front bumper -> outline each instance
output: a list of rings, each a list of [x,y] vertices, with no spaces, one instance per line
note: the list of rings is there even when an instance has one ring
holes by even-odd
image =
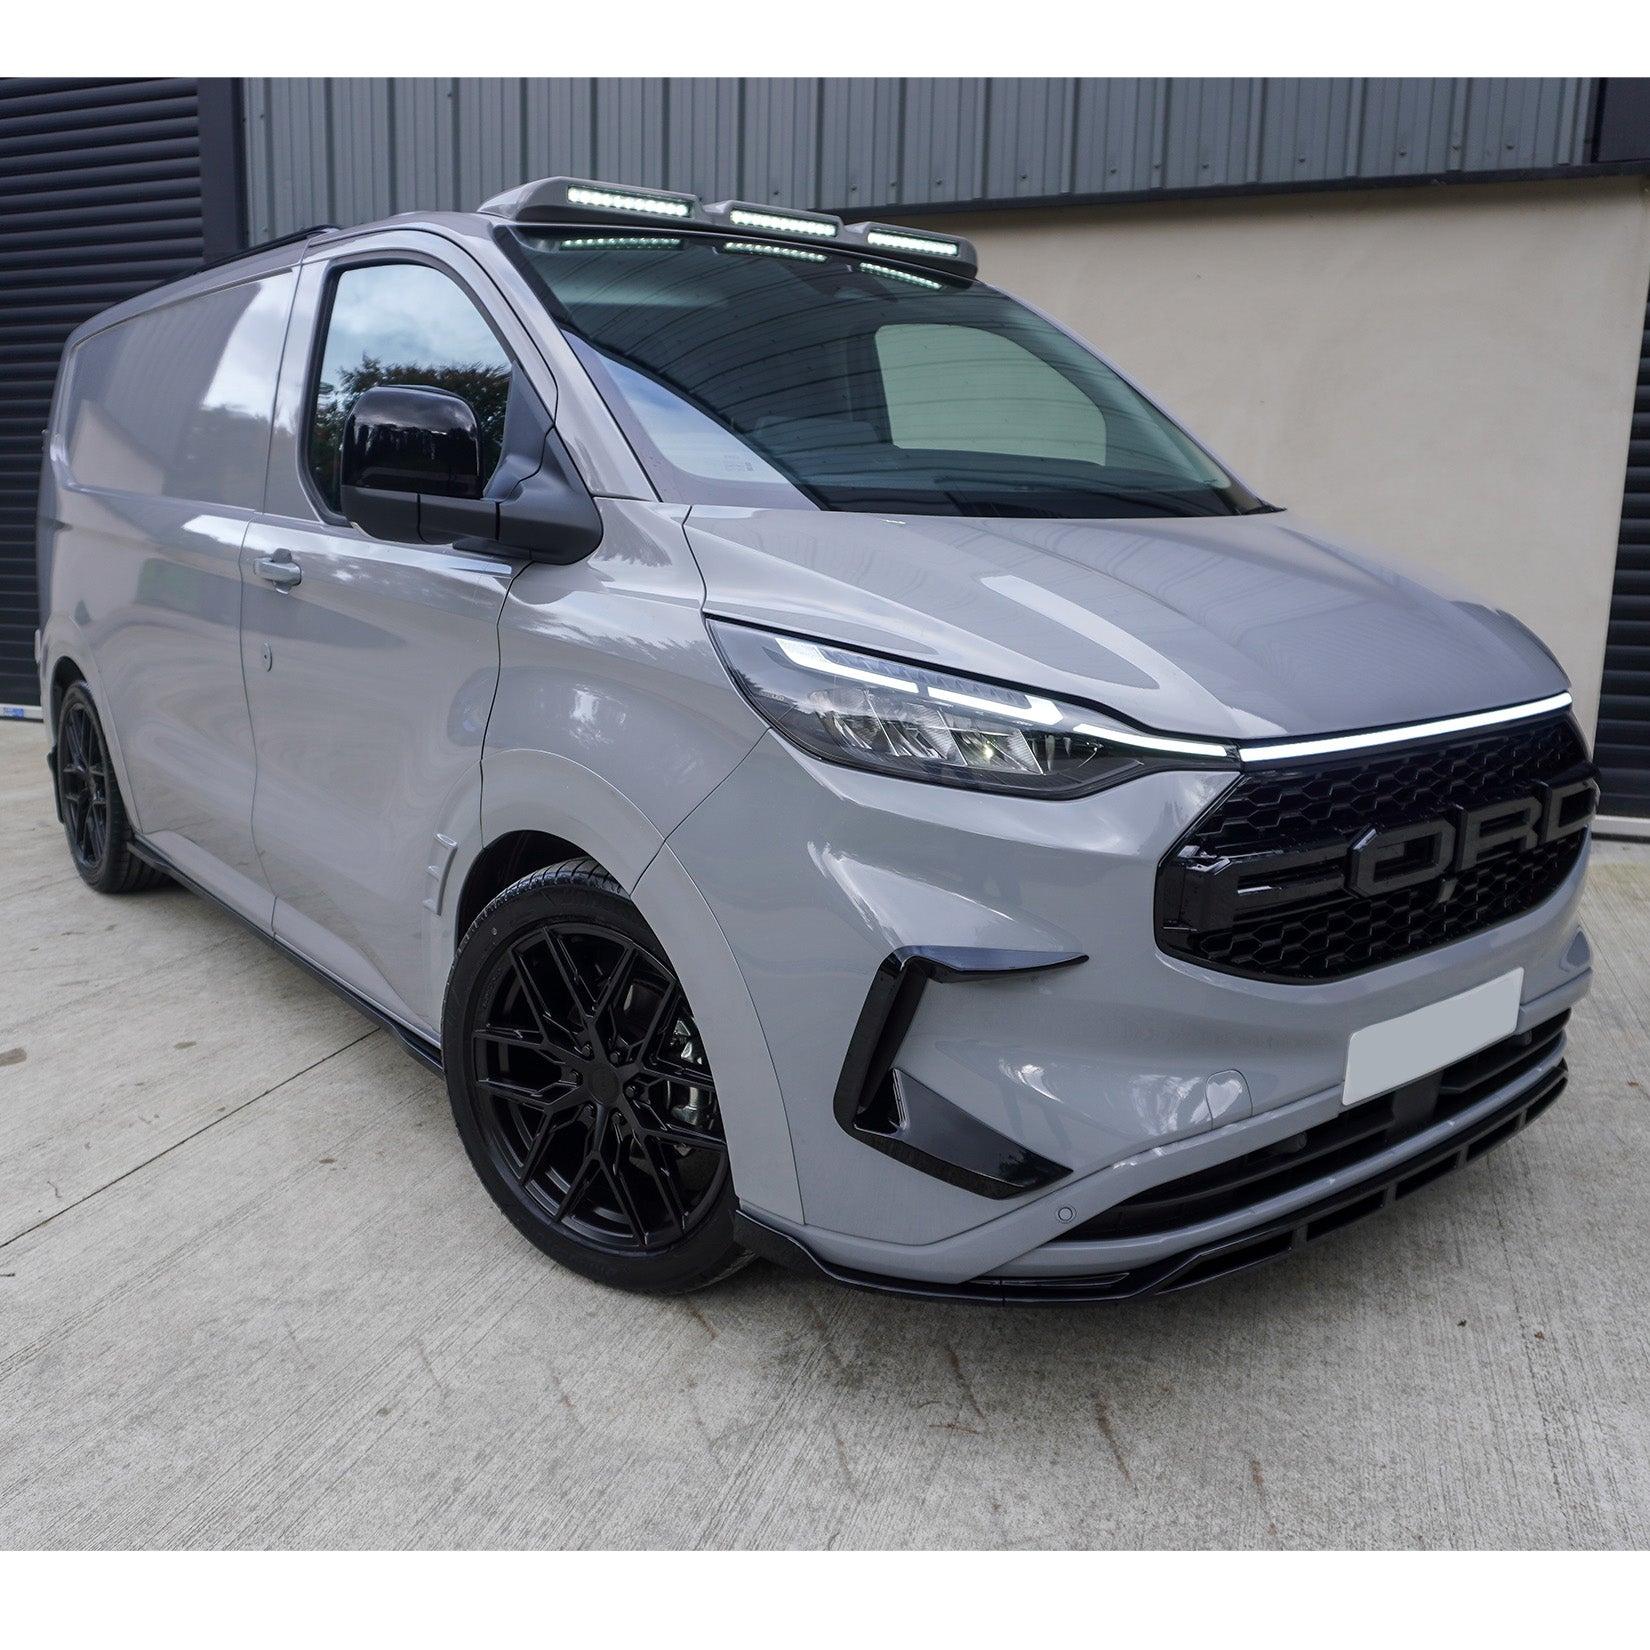
[[[1060,802],[964,793],[823,765],[769,735],[671,837],[665,851],[702,896],[749,992],[777,1076],[801,1206],[783,1211],[733,1162],[747,1220],[799,1248],[832,1274],[1002,1295],[1052,1278],[1093,1295],[1096,1278],[1129,1277],[1105,1296],[1158,1287],[1201,1261],[1185,1259],[1243,1241],[1344,1188],[1315,1185],[1193,1232],[1094,1244],[1061,1240],[1147,1187],[1284,1139],[1337,1114],[1350,1034],[1523,968],[1522,1030],[1551,1019],[1586,993],[1589,955],[1576,920],[1586,858],[1537,909],[1441,949],[1335,982],[1280,984],[1218,973],[1161,952],[1152,933],[1157,864],[1228,780],[1210,772],[1158,773],[1086,799]],[[900,1040],[898,1067],[966,1117],[1069,1172],[1011,1198],[984,1195],[869,1147],[839,1122],[835,1093],[877,973],[894,954],[950,948],[1084,958],[1074,966],[930,986]],[[1440,1135],[1358,1165],[1359,1174],[1405,1179],[1397,1161],[1443,1143]],[[694,1002],[702,1026],[719,1012],[714,991]]]
[[[1504,1095],[1473,1120],[1448,1127],[1434,1143],[1372,1173],[1351,1176],[1347,1184],[1287,1214],[1251,1220],[1240,1230],[1223,1238],[1194,1241],[1157,1260],[1089,1274],[1039,1274],[1030,1268],[948,1284],[860,1272],[827,1262],[809,1248],[804,1238],[743,1210],[736,1218],[736,1234],[746,1247],[793,1270],[862,1289],[925,1299],[1037,1305],[1068,1305],[1117,1301],[1179,1291],[1244,1271],[1299,1250],[1381,1210],[1465,1164],[1518,1133],[1559,1098],[1567,1082],[1562,1060],[1534,1079],[1524,1078],[1510,1097]]]

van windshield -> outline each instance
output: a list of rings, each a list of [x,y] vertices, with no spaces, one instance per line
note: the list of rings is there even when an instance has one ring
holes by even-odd
[[[1238,514],[1263,507],[1178,428],[1085,348],[1015,301],[981,284],[875,262],[857,254],[715,236],[506,228],[499,232],[598,385],[664,498],[677,503],[1002,517],[1094,518]]]

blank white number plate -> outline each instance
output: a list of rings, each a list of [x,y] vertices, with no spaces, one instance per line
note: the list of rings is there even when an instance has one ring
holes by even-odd
[[[1349,1041],[1343,1105],[1351,1105],[1435,1072],[1515,1032],[1522,994],[1523,970],[1519,969],[1481,986],[1353,1033]]]

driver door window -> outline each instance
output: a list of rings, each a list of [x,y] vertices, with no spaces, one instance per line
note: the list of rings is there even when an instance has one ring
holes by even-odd
[[[378,385],[418,385],[450,391],[469,402],[481,425],[484,474],[491,474],[500,457],[513,362],[472,300],[452,278],[426,265],[405,263],[347,267],[336,280],[316,386],[309,449],[309,469],[320,495],[334,512],[339,509],[339,461],[345,420],[361,392]]]

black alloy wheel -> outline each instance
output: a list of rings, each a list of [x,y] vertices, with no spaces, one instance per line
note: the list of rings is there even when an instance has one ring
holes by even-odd
[[[456,1120],[478,1174],[517,1228],[553,1257],[590,1277],[626,1288],[669,1293],[705,1286],[747,1259],[732,1238],[733,1191],[716,1085],[687,997],[672,965],[622,889],[594,862],[580,859],[536,873],[507,889],[481,913],[463,942],[448,991],[443,1030],[445,1065]]]
[[[77,872],[88,885],[103,893],[125,893],[156,885],[166,878],[131,852],[132,834],[98,714],[84,683],[75,683],[66,691],[59,711],[56,745],[56,776],[66,836]]]
[[[65,826],[74,860],[83,875],[94,874],[104,860],[108,839],[108,766],[101,734],[89,705],[79,697],[66,706],[60,726],[58,779],[62,794]]]

